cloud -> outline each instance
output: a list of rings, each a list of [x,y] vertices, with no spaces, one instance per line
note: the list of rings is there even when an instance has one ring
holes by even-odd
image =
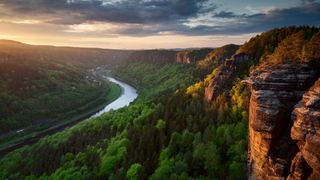
[[[239,17],[239,15],[238,15],[233,12],[227,11],[222,11],[218,13],[215,13],[213,17],[224,18],[230,18]]]
[[[216,7],[206,7],[208,0],[131,0],[106,1],[102,0],[31,0],[27,1],[19,0],[0,0],[1,5],[12,12],[12,15],[37,16],[52,17],[51,23],[64,24],[82,23],[88,21],[102,21],[122,23],[139,23],[141,24],[184,20],[190,17],[193,17],[207,12]]]
[[[245,17],[247,24],[243,25],[243,30],[248,31],[264,31],[268,29],[286,26],[301,25],[307,25],[320,26],[320,3],[312,3],[301,6],[285,9],[278,9],[270,10],[264,13],[256,14]]]
[[[174,34],[192,36],[221,35],[235,35],[262,32],[274,28],[295,25],[320,25],[320,3],[316,0],[300,0],[303,2],[299,6],[283,9],[269,8],[264,11],[248,14],[240,14],[230,11],[219,11],[213,0],[27,0],[0,0],[0,19],[16,23],[20,23],[26,28],[25,24],[37,23],[37,26],[32,26],[32,28],[40,27],[39,22],[51,27],[56,25],[61,32],[66,33],[82,33],[88,36],[106,36],[110,35],[115,36],[119,35],[134,36],[138,37],[143,36],[148,36]]]
[[[236,14],[232,12],[221,11],[221,12],[213,14],[211,21],[211,27],[207,22],[207,25],[200,25],[189,29],[184,33],[197,34],[234,34],[232,35],[261,32],[274,28],[277,28],[287,26],[294,26],[305,25],[320,26],[320,3],[309,3],[300,6],[284,9],[274,9],[263,12],[250,15],[246,14]]]
[[[303,4],[304,3],[312,3],[318,1],[316,0],[301,0]]]

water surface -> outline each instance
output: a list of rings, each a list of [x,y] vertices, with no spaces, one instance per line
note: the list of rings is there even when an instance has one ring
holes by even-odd
[[[122,94],[116,100],[109,104],[103,109],[99,111],[91,117],[97,117],[103,114],[104,113],[109,111],[113,109],[114,110],[120,109],[121,108],[127,106],[136,99],[138,95],[136,89],[129,85],[125,83],[115,79],[111,77],[104,77],[106,78],[110,81],[117,84],[121,87],[122,91]]]

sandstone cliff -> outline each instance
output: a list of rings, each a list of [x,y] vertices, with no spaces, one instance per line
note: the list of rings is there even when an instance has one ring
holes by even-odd
[[[209,53],[208,53],[206,57],[201,60],[197,62],[197,67],[201,68],[202,69],[207,69],[209,68],[211,70],[222,64],[226,59],[230,59],[236,52],[238,50],[239,46],[234,44],[229,44],[218,48],[216,48]]]
[[[249,177],[255,179],[320,179],[320,154],[318,148],[320,148],[319,131],[320,127],[320,107],[319,82],[315,83],[320,76],[320,58],[319,54],[320,46],[320,33],[318,28],[298,27],[290,27],[288,28],[276,29],[261,34],[253,38],[239,48],[231,58],[224,59],[218,66],[211,64],[215,69],[204,81],[205,89],[205,99],[209,102],[213,102],[217,97],[223,93],[227,95],[237,79],[242,79],[249,74],[248,71],[252,68],[250,78],[243,81],[250,87],[251,91],[249,125]]]
[[[320,79],[318,79],[314,85],[303,95],[303,99],[296,105],[292,115],[292,119],[294,122],[293,126],[291,129],[291,137],[297,145],[299,149],[299,151],[295,157],[290,170],[290,179],[297,179],[309,177],[311,179],[320,179],[320,153],[319,149],[320,145]]]
[[[205,88],[205,100],[210,101],[232,87],[233,83],[236,78],[241,76],[246,70],[250,64],[250,57],[243,53],[241,54],[234,55],[231,59],[224,60],[226,61],[216,69],[211,75],[212,77],[208,80],[208,84]]]
[[[204,58],[208,55],[208,53],[212,51],[213,50],[208,48],[204,48],[202,49],[188,50],[180,51],[176,53],[176,62],[180,63],[191,64],[189,63],[194,63],[198,61],[203,59]]]
[[[205,57],[206,57],[208,53],[212,51],[212,49],[206,48],[202,48],[204,49],[186,50],[181,51],[171,50],[143,50],[133,51],[131,52],[126,60],[132,62],[132,61],[141,62],[174,62],[187,64],[191,63],[195,63],[197,61],[201,60]]]
[[[314,177],[320,178],[319,174],[319,154],[316,149],[320,146],[316,129],[319,129],[319,82],[306,93],[305,93],[314,83],[318,77],[318,70],[306,64],[282,64],[274,66],[261,66],[251,73],[250,79],[245,81],[251,88],[249,132],[249,149],[250,167],[251,177],[259,179],[303,179],[307,177],[311,174]],[[296,121],[293,126],[292,120]],[[298,104],[303,96],[303,100]]]

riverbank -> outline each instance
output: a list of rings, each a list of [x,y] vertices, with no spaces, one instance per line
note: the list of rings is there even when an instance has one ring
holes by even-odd
[[[66,113],[65,121],[54,124],[46,125],[33,130],[32,129],[21,132],[16,134],[16,135],[6,139],[5,143],[0,144],[0,157],[11,151],[18,148],[28,144],[31,144],[36,142],[41,138],[47,135],[50,135],[69,127],[74,125],[81,121],[90,117],[98,112],[103,109],[107,105],[111,103],[121,96],[122,92],[121,88],[118,84],[108,81],[104,80],[104,84],[105,82],[109,88],[108,92],[104,92],[103,94],[93,101],[86,104],[76,109],[71,112]]]

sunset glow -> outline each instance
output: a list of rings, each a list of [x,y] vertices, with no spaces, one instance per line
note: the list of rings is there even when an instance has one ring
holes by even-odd
[[[23,2],[16,0],[8,1],[0,0],[0,38],[21,41],[27,43],[66,46],[94,47],[124,49],[182,48],[193,47],[216,47],[230,43],[241,44],[247,41],[254,35],[271,28],[293,25],[313,24],[319,26],[319,20],[315,18],[320,16],[320,6],[318,1],[287,0],[279,2],[274,0],[266,2],[247,0],[243,2],[241,7],[235,2],[229,4],[224,1],[191,1],[187,3],[183,1],[129,1],[125,0],[115,1],[96,0],[88,1],[75,0],[71,1],[63,0],[54,3],[47,0]]]

